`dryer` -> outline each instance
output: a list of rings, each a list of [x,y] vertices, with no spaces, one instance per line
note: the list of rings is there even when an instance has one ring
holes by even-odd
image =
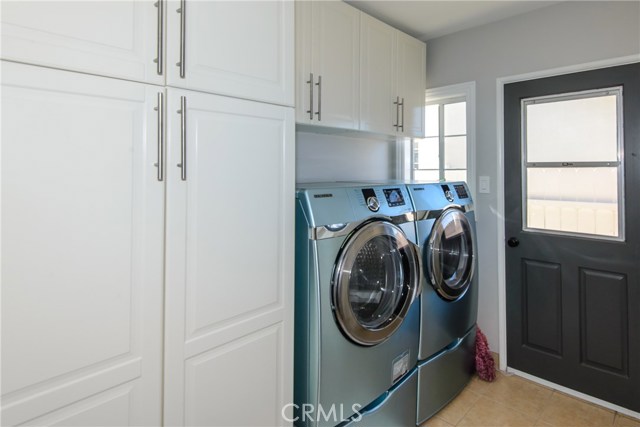
[[[475,325],[477,318],[478,290],[476,269],[477,257],[475,218],[472,200],[467,185],[463,182],[443,182],[427,184],[411,184],[407,186],[415,208],[416,231],[421,253],[423,269],[421,303],[421,326],[418,371],[418,394],[417,425],[423,422],[442,408],[461,391],[473,375],[475,363]]]
[[[420,315],[419,309],[420,263],[413,220],[413,210],[406,187],[401,185],[383,185],[325,184],[306,184],[296,193],[296,277],[295,314],[294,423],[299,426],[335,426],[366,407],[395,386],[412,383],[402,380],[408,377],[418,358]],[[401,409],[403,413],[416,411],[408,400]],[[395,396],[403,393],[393,388]],[[399,405],[391,405],[396,412]]]

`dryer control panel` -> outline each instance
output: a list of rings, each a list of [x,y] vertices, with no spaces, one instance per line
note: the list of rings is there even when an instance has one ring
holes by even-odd
[[[398,216],[412,211],[410,200],[405,186],[397,185],[399,186],[379,186],[349,189],[349,196],[352,202],[352,206],[355,212],[363,215],[375,213],[387,216]]]

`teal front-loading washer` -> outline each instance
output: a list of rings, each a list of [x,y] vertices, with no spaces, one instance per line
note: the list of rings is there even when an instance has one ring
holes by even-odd
[[[323,184],[302,184],[296,194],[296,257],[294,425],[309,427],[335,426],[351,419],[391,390],[398,396],[409,390],[415,397],[415,377],[412,373],[418,359],[420,324],[419,302],[421,266],[416,240],[413,208],[406,187],[402,185]],[[393,412],[383,414],[385,419],[398,419],[397,427],[406,424],[400,419],[410,413],[415,420],[415,398],[391,405],[379,405]]]

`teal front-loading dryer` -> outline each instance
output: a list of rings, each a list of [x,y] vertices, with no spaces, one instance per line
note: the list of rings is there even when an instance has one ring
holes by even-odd
[[[400,384],[415,381],[415,374],[411,374],[418,359],[420,320],[419,296],[420,288],[420,261],[417,247],[412,207],[406,187],[402,185],[324,184],[301,185],[296,194],[296,262],[294,425],[307,427],[336,426],[363,410],[390,390],[397,390]],[[415,400],[387,406],[391,412],[384,415],[389,420],[415,413]]]

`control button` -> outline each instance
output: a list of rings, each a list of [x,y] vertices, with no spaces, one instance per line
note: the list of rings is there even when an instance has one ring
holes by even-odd
[[[451,191],[448,190],[444,192],[446,198],[449,202],[453,202],[454,200],[454,198],[451,192]]]
[[[369,196],[366,201],[368,209],[374,212],[378,211],[380,207],[380,204],[376,196]]]

